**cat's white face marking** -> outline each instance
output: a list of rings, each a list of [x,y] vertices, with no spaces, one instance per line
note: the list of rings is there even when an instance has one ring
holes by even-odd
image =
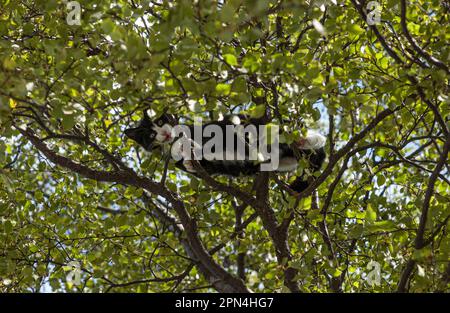
[[[155,130],[157,134],[156,135],[156,141],[160,143],[169,143],[173,141],[173,130],[172,126],[168,124],[164,124],[164,125],[160,127],[155,125],[154,127],[153,125],[153,130]]]
[[[316,132],[312,131],[308,131],[306,138],[302,138],[298,143],[298,148],[304,150],[314,149],[313,150],[319,149],[325,146],[326,141],[326,137]]]

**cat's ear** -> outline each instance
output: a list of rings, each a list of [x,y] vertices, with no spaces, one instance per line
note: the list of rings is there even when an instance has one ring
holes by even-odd
[[[149,114],[148,110],[143,110],[143,117],[141,121],[140,125],[144,127],[151,127],[153,124],[152,120]]]
[[[149,116],[148,110],[150,109],[146,109],[144,110],[143,111],[143,119],[146,121],[151,121],[150,114]]]
[[[135,128],[130,128],[125,130],[125,135],[129,138],[137,142],[139,142],[141,138],[142,134],[141,128],[139,127]]]

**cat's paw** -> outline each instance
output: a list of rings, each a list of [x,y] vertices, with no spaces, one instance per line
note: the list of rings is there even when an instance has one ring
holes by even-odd
[[[192,160],[184,160],[183,163],[183,165],[188,172],[195,173],[196,171]]]

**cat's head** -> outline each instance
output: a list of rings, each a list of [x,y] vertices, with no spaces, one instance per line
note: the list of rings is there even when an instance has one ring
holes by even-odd
[[[170,140],[171,142],[172,138],[169,136],[174,122],[174,118],[172,115],[164,113],[158,118],[153,121],[145,110],[142,120],[141,120],[137,127],[131,128],[125,130],[125,135],[129,138],[133,140],[143,147],[145,150],[150,151]]]

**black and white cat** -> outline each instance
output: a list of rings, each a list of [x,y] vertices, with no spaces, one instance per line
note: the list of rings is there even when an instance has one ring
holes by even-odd
[[[125,130],[125,135],[136,142],[149,152],[158,148],[172,146],[172,156],[179,154],[177,158],[176,167],[195,175],[195,169],[190,159],[191,151],[183,150],[183,140],[190,140],[192,148],[200,146],[192,136],[181,138],[174,136],[174,126],[178,123],[174,116],[165,113],[153,121],[145,110],[143,118],[137,127]],[[309,131],[306,137],[291,145],[280,143],[276,151],[279,162],[273,170],[277,172],[292,172],[297,170],[301,159],[306,160],[302,164],[308,164],[307,168],[303,168],[302,175],[295,180],[290,186],[295,192],[301,192],[308,187],[308,177],[314,172],[320,170],[326,156],[324,148],[327,139],[319,133]],[[237,157],[238,151],[236,143],[231,150],[224,141],[224,151],[220,151],[225,157],[221,159],[203,157],[197,160],[209,175],[252,176],[259,172],[262,164],[271,160],[258,161],[249,158],[250,152],[248,148],[241,157]],[[240,124],[244,126],[253,125],[257,127],[262,124],[260,120],[240,115],[225,116],[222,120],[209,122],[200,126],[203,130],[212,125],[224,131],[228,126]],[[203,144],[212,138],[202,134],[201,143]],[[193,125],[187,125],[190,134],[194,134]],[[242,138],[235,134],[235,143]],[[243,139],[248,142],[248,136]]]

